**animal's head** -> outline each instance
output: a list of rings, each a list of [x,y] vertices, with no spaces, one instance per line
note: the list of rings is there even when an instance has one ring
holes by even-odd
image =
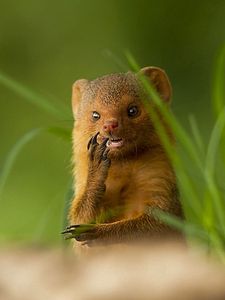
[[[110,149],[110,155],[115,156],[134,154],[149,148],[160,142],[158,138],[151,121],[151,117],[147,112],[142,99],[144,93],[137,75],[133,73],[123,73],[107,75],[92,81],[82,79],[75,82],[73,86],[72,103],[73,112],[77,127],[78,127],[86,142],[99,131],[98,142],[101,143],[104,139],[109,138],[107,145]],[[146,76],[164,101],[169,104],[171,100],[171,86],[168,78],[166,74],[162,69],[154,67],[147,67],[140,70],[140,73]]]

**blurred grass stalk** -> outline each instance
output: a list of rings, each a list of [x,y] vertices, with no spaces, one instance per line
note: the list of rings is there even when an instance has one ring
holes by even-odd
[[[0,84],[4,86],[15,93],[19,96],[24,100],[39,108],[55,117],[60,118],[66,117],[70,116],[70,114],[67,107],[61,103],[54,103],[54,104],[47,99],[41,95],[37,94],[37,93],[18,82],[1,71],[0,72]]]
[[[14,146],[8,154],[4,162],[3,166],[1,166],[0,179],[0,199],[1,201],[1,196],[7,179],[9,175],[15,161],[18,155],[22,149],[25,145],[39,134],[41,133],[42,129],[38,128],[30,131],[21,137]]]
[[[70,136],[71,134],[70,129],[58,127],[48,127],[46,128],[37,128],[33,129],[26,133],[19,139],[18,140],[8,153],[0,170],[0,199],[1,201],[1,196],[7,179],[10,174],[10,173],[18,155],[19,155],[25,145],[29,143],[32,139],[36,138],[39,134],[44,133],[49,133],[59,137],[60,138],[66,141],[70,141]]]
[[[183,231],[187,237],[189,241],[198,241],[205,246],[208,252],[219,257],[225,264],[225,197],[224,195],[225,183],[218,185],[218,177],[225,172],[225,157],[224,153],[225,145],[225,111],[224,88],[225,78],[224,74],[225,68],[225,45],[217,59],[214,78],[213,95],[213,109],[216,113],[216,120],[209,140],[206,147],[204,145],[197,124],[193,116],[190,117],[191,133],[188,134],[162,100],[153,87],[144,75],[139,75],[141,82],[154,105],[147,99],[144,99],[144,103],[151,116],[151,118],[172,163],[176,171],[181,197],[181,202],[184,210],[185,220],[181,220],[173,216],[158,210],[156,213],[161,220]],[[171,143],[165,128],[160,121],[160,115],[162,115],[166,122],[171,128],[175,136],[179,146],[179,151],[175,149]],[[138,73],[140,68],[130,53],[127,53],[126,56],[133,70]]]
[[[29,131],[19,138],[13,147],[9,151],[3,163],[0,167],[0,201],[2,200],[2,196],[6,182],[9,176],[15,162],[24,147],[33,139],[44,133],[49,133],[62,139],[70,143],[71,137],[71,128],[57,127],[44,127],[42,128],[35,128]],[[32,90],[24,86],[7,75],[0,71],[0,84],[4,86],[15,93],[20,97],[22,101],[26,101],[59,120],[67,119],[70,114],[69,109],[64,105],[60,103],[53,102],[43,97]],[[44,212],[39,221],[34,231],[33,241],[41,240],[41,238],[45,231],[44,225],[49,218],[49,216],[52,212],[52,208],[56,204],[52,201],[47,211]],[[68,202],[68,199],[65,201]]]
[[[19,96],[24,100],[34,105],[43,111],[55,117],[60,120],[71,115],[68,109],[65,105],[57,103],[53,103],[20,83],[13,79],[7,75],[0,71],[0,84],[4,86],[15,93]],[[70,135],[71,137],[70,129],[61,127],[49,127],[45,128],[39,128],[33,129],[23,135],[16,143],[9,152],[3,164],[0,169],[0,200],[4,186],[12,168],[15,161],[20,152],[27,143],[41,133],[48,132],[65,140],[70,142]]]

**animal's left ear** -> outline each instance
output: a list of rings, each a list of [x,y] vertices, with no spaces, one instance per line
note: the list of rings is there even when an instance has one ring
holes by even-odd
[[[165,102],[169,103],[171,102],[172,92],[172,88],[168,77],[164,70],[160,69],[162,68],[154,67],[145,67],[140,70],[139,73],[145,75],[150,81],[162,99],[166,101]]]

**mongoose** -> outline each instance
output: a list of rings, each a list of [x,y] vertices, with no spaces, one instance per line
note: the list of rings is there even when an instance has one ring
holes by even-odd
[[[129,72],[107,75],[92,81],[84,79],[76,81],[73,86],[72,99],[72,106],[75,123],[73,133],[73,152],[75,187],[75,197],[72,202],[69,214],[70,225],[63,233],[70,238],[74,238],[83,245],[93,245],[93,243],[124,242],[160,235],[171,230],[151,213],[155,207],[178,216],[182,216],[182,210],[179,200],[175,174],[167,155],[162,145],[149,115],[142,100],[144,94],[137,74]],[[168,77],[162,69],[155,67],[146,67],[139,72],[146,76],[164,101],[169,104],[171,100],[171,87]]]

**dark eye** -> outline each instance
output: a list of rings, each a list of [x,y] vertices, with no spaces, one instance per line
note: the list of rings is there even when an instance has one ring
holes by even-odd
[[[133,117],[137,116],[138,112],[139,112],[137,106],[131,106],[129,107],[127,112],[129,117]]]
[[[100,114],[98,112],[94,111],[93,113],[92,111],[92,118],[95,122],[96,121],[100,119]]]

